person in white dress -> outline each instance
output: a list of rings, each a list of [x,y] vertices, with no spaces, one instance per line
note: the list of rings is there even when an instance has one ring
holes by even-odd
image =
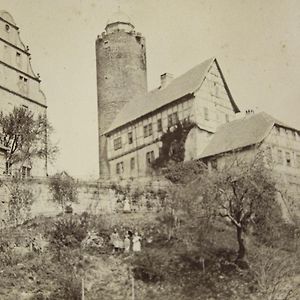
[[[127,234],[125,235],[124,244],[124,251],[125,253],[129,253],[130,251],[130,247],[131,241],[130,243],[129,235]]]
[[[140,252],[141,250],[141,238],[138,233],[139,232],[135,232],[135,236],[134,234],[132,241],[133,241],[133,252]]]

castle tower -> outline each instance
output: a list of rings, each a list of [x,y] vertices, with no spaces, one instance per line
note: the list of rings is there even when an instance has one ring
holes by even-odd
[[[109,168],[107,160],[107,141],[103,134],[109,127],[112,122],[124,105],[134,98],[142,95],[147,92],[146,64],[146,58],[145,39],[141,34],[134,31],[134,27],[128,17],[122,13],[118,12],[110,18],[104,32],[96,39],[96,57],[97,79],[98,109],[98,124],[99,146],[99,159],[100,177],[103,178],[109,177]]]

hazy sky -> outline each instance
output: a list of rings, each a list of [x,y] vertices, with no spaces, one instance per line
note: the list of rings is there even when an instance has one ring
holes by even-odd
[[[52,167],[52,171],[65,169],[75,176],[98,175],[97,141],[97,112],[95,42],[96,36],[104,30],[107,20],[120,6],[122,11],[129,15],[136,27],[146,38],[148,77],[149,90],[159,85],[159,75],[167,71],[177,76],[210,57],[216,56],[219,62],[234,99],[242,111],[248,109],[263,110],[283,121],[300,128],[300,86],[298,81],[300,77],[300,1],[294,0],[141,0],[0,0],[0,9],[10,11],[20,29],[21,39],[31,48],[33,69],[41,75],[43,90],[47,97],[49,118],[56,130],[54,138],[59,142],[60,154],[56,162]]]

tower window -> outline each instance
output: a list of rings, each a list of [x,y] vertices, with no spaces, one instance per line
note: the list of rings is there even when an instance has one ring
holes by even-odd
[[[123,138],[119,137],[115,139],[114,140],[114,150],[117,150],[122,148],[122,139]]]

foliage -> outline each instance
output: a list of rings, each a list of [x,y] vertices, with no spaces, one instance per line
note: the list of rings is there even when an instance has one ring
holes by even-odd
[[[16,176],[7,181],[3,183],[9,191],[8,212],[8,222],[13,223],[11,224],[17,225],[22,223],[30,217],[31,207],[34,200],[33,193],[28,184],[28,183],[19,176]]]
[[[257,249],[253,259],[252,269],[258,285],[258,293],[260,297],[267,297],[267,299],[297,299],[300,295],[299,289],[300,287],[300,283],[298,283],[294,280],[296,273],[296,261],[294,255],[273,248],[261,246]]]
[[[57,250],[71,249],[74,248],[79,247],[82,241],[87,235],[87,224],[85,219],[81,219],[70,217],[63,217],[55,223],[53,228],[50,233],[50,242],[53,248]]]
[[[267,234],[267,225],[270,231],[272,226],[281,220],[280,208],[276,200],[276,186],[270,170],[265,167],[259,153],[250,161],[245,161],[235,157],[231,160],[222,168],[210,170],[203,168],[196,180],[184,186],[174,186],[173,191],[171,205],[168,204],[174,215],[179,214],[183,215],[187,221],[197,222],[201,217],[209,223],[210,218],[220,217],[224,218],[232,224],[236,231],[239,248],[238,252],[237,261],[242,261],[246,260],[247,235],[252,228],[263,231]]]
[[[153,161],[152,165],[153,169],[158,169],[166,166],[170,161],[177,162],[181,162],[184,160],[185,150],[185,142],[188,134],[191,129],[194,125],[194,123],[185,119],[184,121],[178,123],[173,127],[169,127],[167,131],[163,133],[161,137],[162,147],[161,146],[159,157]]]
[[[206,169],[206,165],[202,162],[200,161],[195,160],[191,161],[174,163],[171,163],[167,164],[165,168],[162,171],[163,175],[169,180],[173,183],[180,184],[186,184],[194,180],[198,177],[201,172]]]
[[[49,186],[49,190],[52,195],[52,201],[60,205],[63,211],[64,212],[66,205],[69,203],[77,202],[78,198],[78,187],[76,182],[75,179],[70,176],[65,172],[61,172],[63,173],[58,173],[50,177]]]
[[[53,292],[51,294],[49,297],[49,300],[66,300],[64,299],[80,300],[82,299],[81,294],[82,293],[81,288],[81,281],[79,277],[74,274],[70,273],[72,274],[65,274],[60,276],[59,280],[60,280],[58,288]]]
[[[6,158],[7,164],[10,166],[18,164],[20,170],[26,162],[30,162],[31,159],[35,157],[42,158],[53,158],[57,151],[57,147],[51,145],[49,137],[53,130],[52,127],[48,121],[45,114],[34,115],[34,113],[27,109],[22,107],[16,107],[6,116],[2,111],[0,114],[0,129],[1,127],[0,141],[3,146],[7,147]]]

